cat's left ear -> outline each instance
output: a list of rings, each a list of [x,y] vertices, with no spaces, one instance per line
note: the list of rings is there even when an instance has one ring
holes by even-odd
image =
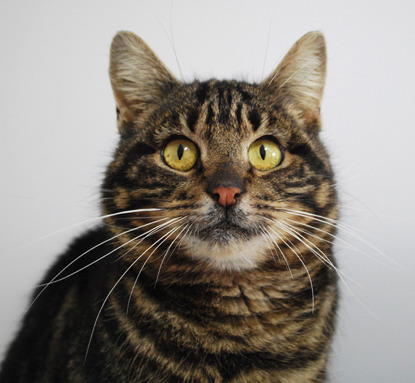
[[[179,83],[161,61],[147,45],[144,41],[133,33],[123,31],[117,33],[112,42],[110,54],[110,66],[109,70],[111,82],[117,106],[117,112],[118,126],[121,133],[132,127],[136,127],[140,128],[146,121],[151,112],[159,105],[161,100]]]
[[[326,68],[326,47],[324,37],[320,32],[315,31],[307,34],[297,41],[285,56],[279,65],[274,71],[260,86],[268,92],[270,92],[275,99],[277,104],[281,105],[300,125],[312,130],[319,130],[321,126],[320,117],[320,106],[325,82]]]

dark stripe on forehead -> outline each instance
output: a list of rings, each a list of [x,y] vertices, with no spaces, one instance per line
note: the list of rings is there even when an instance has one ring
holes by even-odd
[[[197,100],[201,106],[205,101],[206,101],[209,89],[209,83],[207,82],[203,82],[205,83],[201,83],[196,91],[196,96]]]
[[[233,100],[232,95],[232,91],[230,90],[228,91],[227,100],[228,104],[231,105]]]
[[[238,84],[236,88],[236,89],[240,95],[241,96],[241,100],[245,103],[250,103],[253,97],[250,93],[243,89],[242,89],[241,85]]]
[[[249,113],[248,118],[251,124],[254,131],[256,131],[259,127],[261,125],[262,119],[260,114],[256,109],[252,109]]]
[[[189,129],[194,132],[194,129],[197,121],[199,117],[199,113],[197,109],[195,108],[194,108],[190,110],[187,116],[186,122]]]
[[[170,116],[171,122],[174,126],[178,126],[180,122],[180,117],[178,112],[174,110],[171,113],[171,118]]]
[[[206,118],[206,125],[210,126],[212,124],[213,120],[214,114],[212,106],[212,104],[209,104]]]
[[[237,108],[235,113],[238,124],[239,127],[241,125],[242,117],[241,115],[242,111],[242,104],[240,103],[238,103]]]
[[[228,123],[229,119],[230,106],[227,101],[225,97],[225,91],[224,87],[220,87],[219,89],[218,87],[218,99],[219,117],[218,119],[220,123],[224,124]]]

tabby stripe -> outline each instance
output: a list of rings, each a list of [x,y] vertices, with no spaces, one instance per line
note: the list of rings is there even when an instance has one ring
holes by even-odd
[[[238,314],[228,315],[224,307],[212,306],[212,302],[216,302],[216,294],[212,293],[207,290],[203,297],[207,302],[205,306],[201,306],[200,297],[203,295],[194,290],[194,286],[182,286],[175,284],[169,285],[169,289],[165,288],[160,280],[155,290],[154,286],[154,281],[148,278],[144,272],[140,277],[141,286],[137,287],[141,292],[140,299],[149,298],[153,301],[178,315],[179,322],[186,322],[190,321],[196,324],[201,325],[213,322],[217,323],[216,327],[222,328],[222,331],[231,331],[236,330],[236,334],[240,334],[238,329],[230,328],[229,325],[234,325],[239,318],[247,324],[250,320],[254,326],[261,316],[251,313],[238,315]],[[306,314],[311,315],[311,292],[309,282],[305,276],[304,286],[301,292],[294,294],[289,291],[284,294],[290,297],[290,301],[282,300],[270,300],[278,308],[283,303],[286,309],[298,309],[305,308]],[[333,284],[334,279],[329,275],[328,269],[324,267],[324,270],[317,276],[315,276],[315,284],[314,289],[317,299],[319,294],[324,291],[327,286]],[[302,315],[301,310],[297,315]],[[170,293],[171,289],[175,293]],[[227,302],[222,305],[227,306]],[[249,314],[253,319],[249,319]],[[274,308],[270,308],[270,313],[273,309]]]
[[[131,324],[123,328],[131,328],[134,324],[139,323],[138,338],[143,338],[150,339],[159,354],[168,360],[172,359],[178,363],[194,367],[200,365],[200,360],[204,360],[207,365],[213,367],[217,368],[223,378],[227,380],[231,379],[242,371],[245,372],[258,369],[271,370],[283,370],[307,366],[309,363],[317,360],[325,349],[327,341],[323,340],[311,349],[304,347],[293,352],[275,353],[264,351],[245,351],[241,350],[235,353],[223,352],[215,353],[207,352],[203,349],[195,346],[189,348],[182,344],[178,344],[171,341],[178,339],[177,329],[171,328],[167,322],[159,322],[157,327],[153,317],[145,315],[133,319]],[[142,357],[151,358],[151,355],[143,355]],[[120,328],[119,324],[116,328]]]
[[[208,110],[205,123],[206,123],[207,126],[211,126],[213,121],[214,116],[214,112],[213,109],[212,104],[209,104],[208,106]]]
[[[181,343],[187,347],[193,338],[193,331],[201,334],[204,340],[204,350],[216,350],[224,346],[228,349],[231,346],[238,348],[247,343],[244,334],[236,330],[234,335],[227,332],[224,340],[220,339],[223,335],[219,331],[228,328],[224,322],[218,321],[217,331],[212,330],[208,330],[213,320],[204,315],[203,310],[199,310],[190,306],[184,299],[173,301],[171,297],[159,293],[151,295],[146,293],[151,290],[158,290],[159,283],[155,289],[154,282],[144,292],[142,284],[142,279],[140,275],[140,282],[136,286],[134,292],[134,299],[140,302],[145,302],[145,307],[140,307],[137,305],[131,305],[129,310],[131,321],[141,324],[141,320],[148,321],[148,324],[159,328],[170,327],[176,332],[180,330],[183,334]],[[119,305],[127,307],[128,299],[120,300]],[[129,295],[132,286],[126,285],[125,288]],[[162,298],[168,298],[170,301],[163,301]],[[190,324],[192,329],[188,331]]]
[[[148,377],[153,381],[163,381],[169,378],[168,382],[172,381],[183,382],[189,368],[194,367],[191,372],[197,374],[197,370],[198,364],[192,364],[188,362],[185,354],[177,353],[165,353],[158,347],[160,342],[153,342],[160,335],[157,333],[150,334],[137,328],[137,322],[129,323],[126,322],[127,318],[124,311],[116,311],[105,318],[102,322],[103,331],[105,332],[105,337],[111,339],[111,343],[124,345],[121,351],[123,360],[129,360],[132,364],[129,371],[134,371],[134,367],[141,371],[140,366],[146,365],[145,372],[146,376],[140,375],[140,379]],[[136,332],[142,341],[140,344],[136,344],[131,338],[134,334]],[[104,348],[109,347],[104,340],[100,348]],[[183,364],[188,367],[185,369],[177,368]]]
[[[241,84],[236,84],[236,89],[240,95],[241,96],[241,100],[245,103],[249,105],[253,98],[253,97],[251,94],[242,88]]]
[[[205,360],[209,366],[217,368],[226,381],[238,375],[242,370],[244,373],[262,368],[267,371],[276,370],[291,370],[294,365],[296,368],[305,367],[310,363],[318,359],[325,346],[325,341],[319,343],[311,349],[306,348],[290,354],[285,353],[279,353],[245,351],[233,353],[225,352],[216,353],[206,352],[203,348],[187,347],[193,344],[187,335],[183,335],[187,345],[170,343],[172,338],[170,334],[175,334],[174,338],[177,339],[177,330],[171,328],[167,321],[162,319],[156,322],[154,316],[144,315],[134,316],[130,318],[131,324],[122,326],[128,329],[135,328],[136,324],[140,322],[139,338],[151,339],[158,353],[154,358],[160,359],[161,354],[169,361],[172,357],[179,364],[189,365],[195,367],[199,365],[201,360]],[[156,363],[149,353],[143,350],[144,354],[139,354],[143,360]],[[114,335],[121,327],[116,324],[114,326]],[[117,319],[125,320],[123,311]],[[165,336],[159,331],[165,329]],[[320,327],[325,328],[327,327],[324,323]],[[158,310],[159,314],[165,310]],[[156,313],[152,308],[150,311]]]
[[[218,117],[219,123],[225,124],[228,122],[229,118],[229,111],[230,105],[228,105],[225,99],[224,88],[222,87],[218,87],[218,103],[219,115]]]
[[[242,103],[238,103],[235,113],[238,124],[238,128],[239,127],[241,126],[242,118]]]
[[[190,110],[187,116],[186,123],[187,123],[187,127],[193,132],[195,131],[195,126],[198,120],[199,116],[199,111],[195,108],[194,108]]]
[[[136,185],[136,181],[132,179],[128,176],[130,169],[136,164],[138,160],[147,155],[153,154],[157,151],[153,147],[143,142],[138,142],[127,150],[125,154],[121,165],[116,169],[112,169],[112,171],[107,173],[107,176],[104,183],[103,188],[112,189],[114,185],[118,185],[123,186],[127,188],[134,188]]]
[[[200,83],[199,86],[195,92],[198,103],[201,105],[206,101],[208,93],[209,93],[209,82],[202,82],[204,83]]]
[[[260,114],[257,109],[253,109],[249,112],[248,117],[248,119],[250,122],[254,131],[257,131],[260,126],[262,122],[262,119]]]
[[[330,173],[325,163],[319,158],[315,152],[308,143],[302,143],[304,144],[297,145],[291,148],[290,149],[290,153],[298,156],[302,158],[308,162],[311,166],[315,172],[325,175],[329,175]]]
[[[198,209],[202,208],[203,205],[200,203],[187,203],[189,204],[178,205],[166,207],[164,207],[162,208],[166,210],[185,209]]]
[[[126,350],[134,350],[134,358],[144,361],[152,363],[157,371],[163,370],[167,368],[172,376],[179,374],[180,382],[183,382],[185,377],[189,372],[196,376],[201,375],[200,365],[200,361],[203,356],[203,352],[198,354],[200,358],[195,355],[192,341],[193,337],[191,331],[181,336],[178,329],[169,325],[168,321],[145,314],[137,316],[133,311],[129,311],[129,316],[125,316],[125,310],[120,309],[119,302],[114,300],[111,305],[114,312],[111,316],[111,321],[105,321],[106,328],[111,327],[112,337],[113,342],[131,345]],[[171,341],[179,337],[186,342],[182,344],[176,344]],[[153,310],[152,314],[164,315],[164,310],[159,307],[157,312]],[[209,373],[215,375],[213,369],[208,367]],[[131,351],[128,358],[132,357]],[[185,365],[185,369],[180,367]],[[185,326],[185,322],[181,323]]]

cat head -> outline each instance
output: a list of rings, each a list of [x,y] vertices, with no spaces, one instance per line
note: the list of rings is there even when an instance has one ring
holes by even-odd
[[[260,84],[213,80],[186,84],[177,80],[144,42],[133,33],[121,32],[115,36],[111,47],[110,78],[116,102],[120,142],[113,161],[108,169],[103,188],[103,205],[108,224],[131,252],[139,241],[159,243],[162,249],[171,253],[170,262],[174,262],[175,257],[186,257],[193,262],[222,270],[250,269],[270,260],[278,249],[288,246],[294,234],[293,222],[310,223],[317,215],[336,219],[336,198],[328,156],[319,139],[320,122],[320,107],[326,72],[326,52],[324,38],[319,32],[308,33],[294,45],[271,75]]]

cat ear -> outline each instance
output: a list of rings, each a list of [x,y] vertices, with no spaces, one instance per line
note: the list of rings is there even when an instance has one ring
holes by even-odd
[[[279,65],[274,71],[260,86],[267,89],[276,98],[276,102],[284,107],[288,113],[292,115],[299,124],[310,129],[320,130],[320,105],[324,87],[326,70],[326,47],[324,37],[320,32],[315,31],[307,34],[297,41],[285,56]]]
[[[175,78],[141,38],[130,32],[121,31],[117,33],[112,42],[110,53],[110,66],[109,70],[110,78],[117,106],[117,112],[118,128],[122,134],[128,126],[141,126],[149,115],[159,103],[161,99],[167,95],[178,82]]]

